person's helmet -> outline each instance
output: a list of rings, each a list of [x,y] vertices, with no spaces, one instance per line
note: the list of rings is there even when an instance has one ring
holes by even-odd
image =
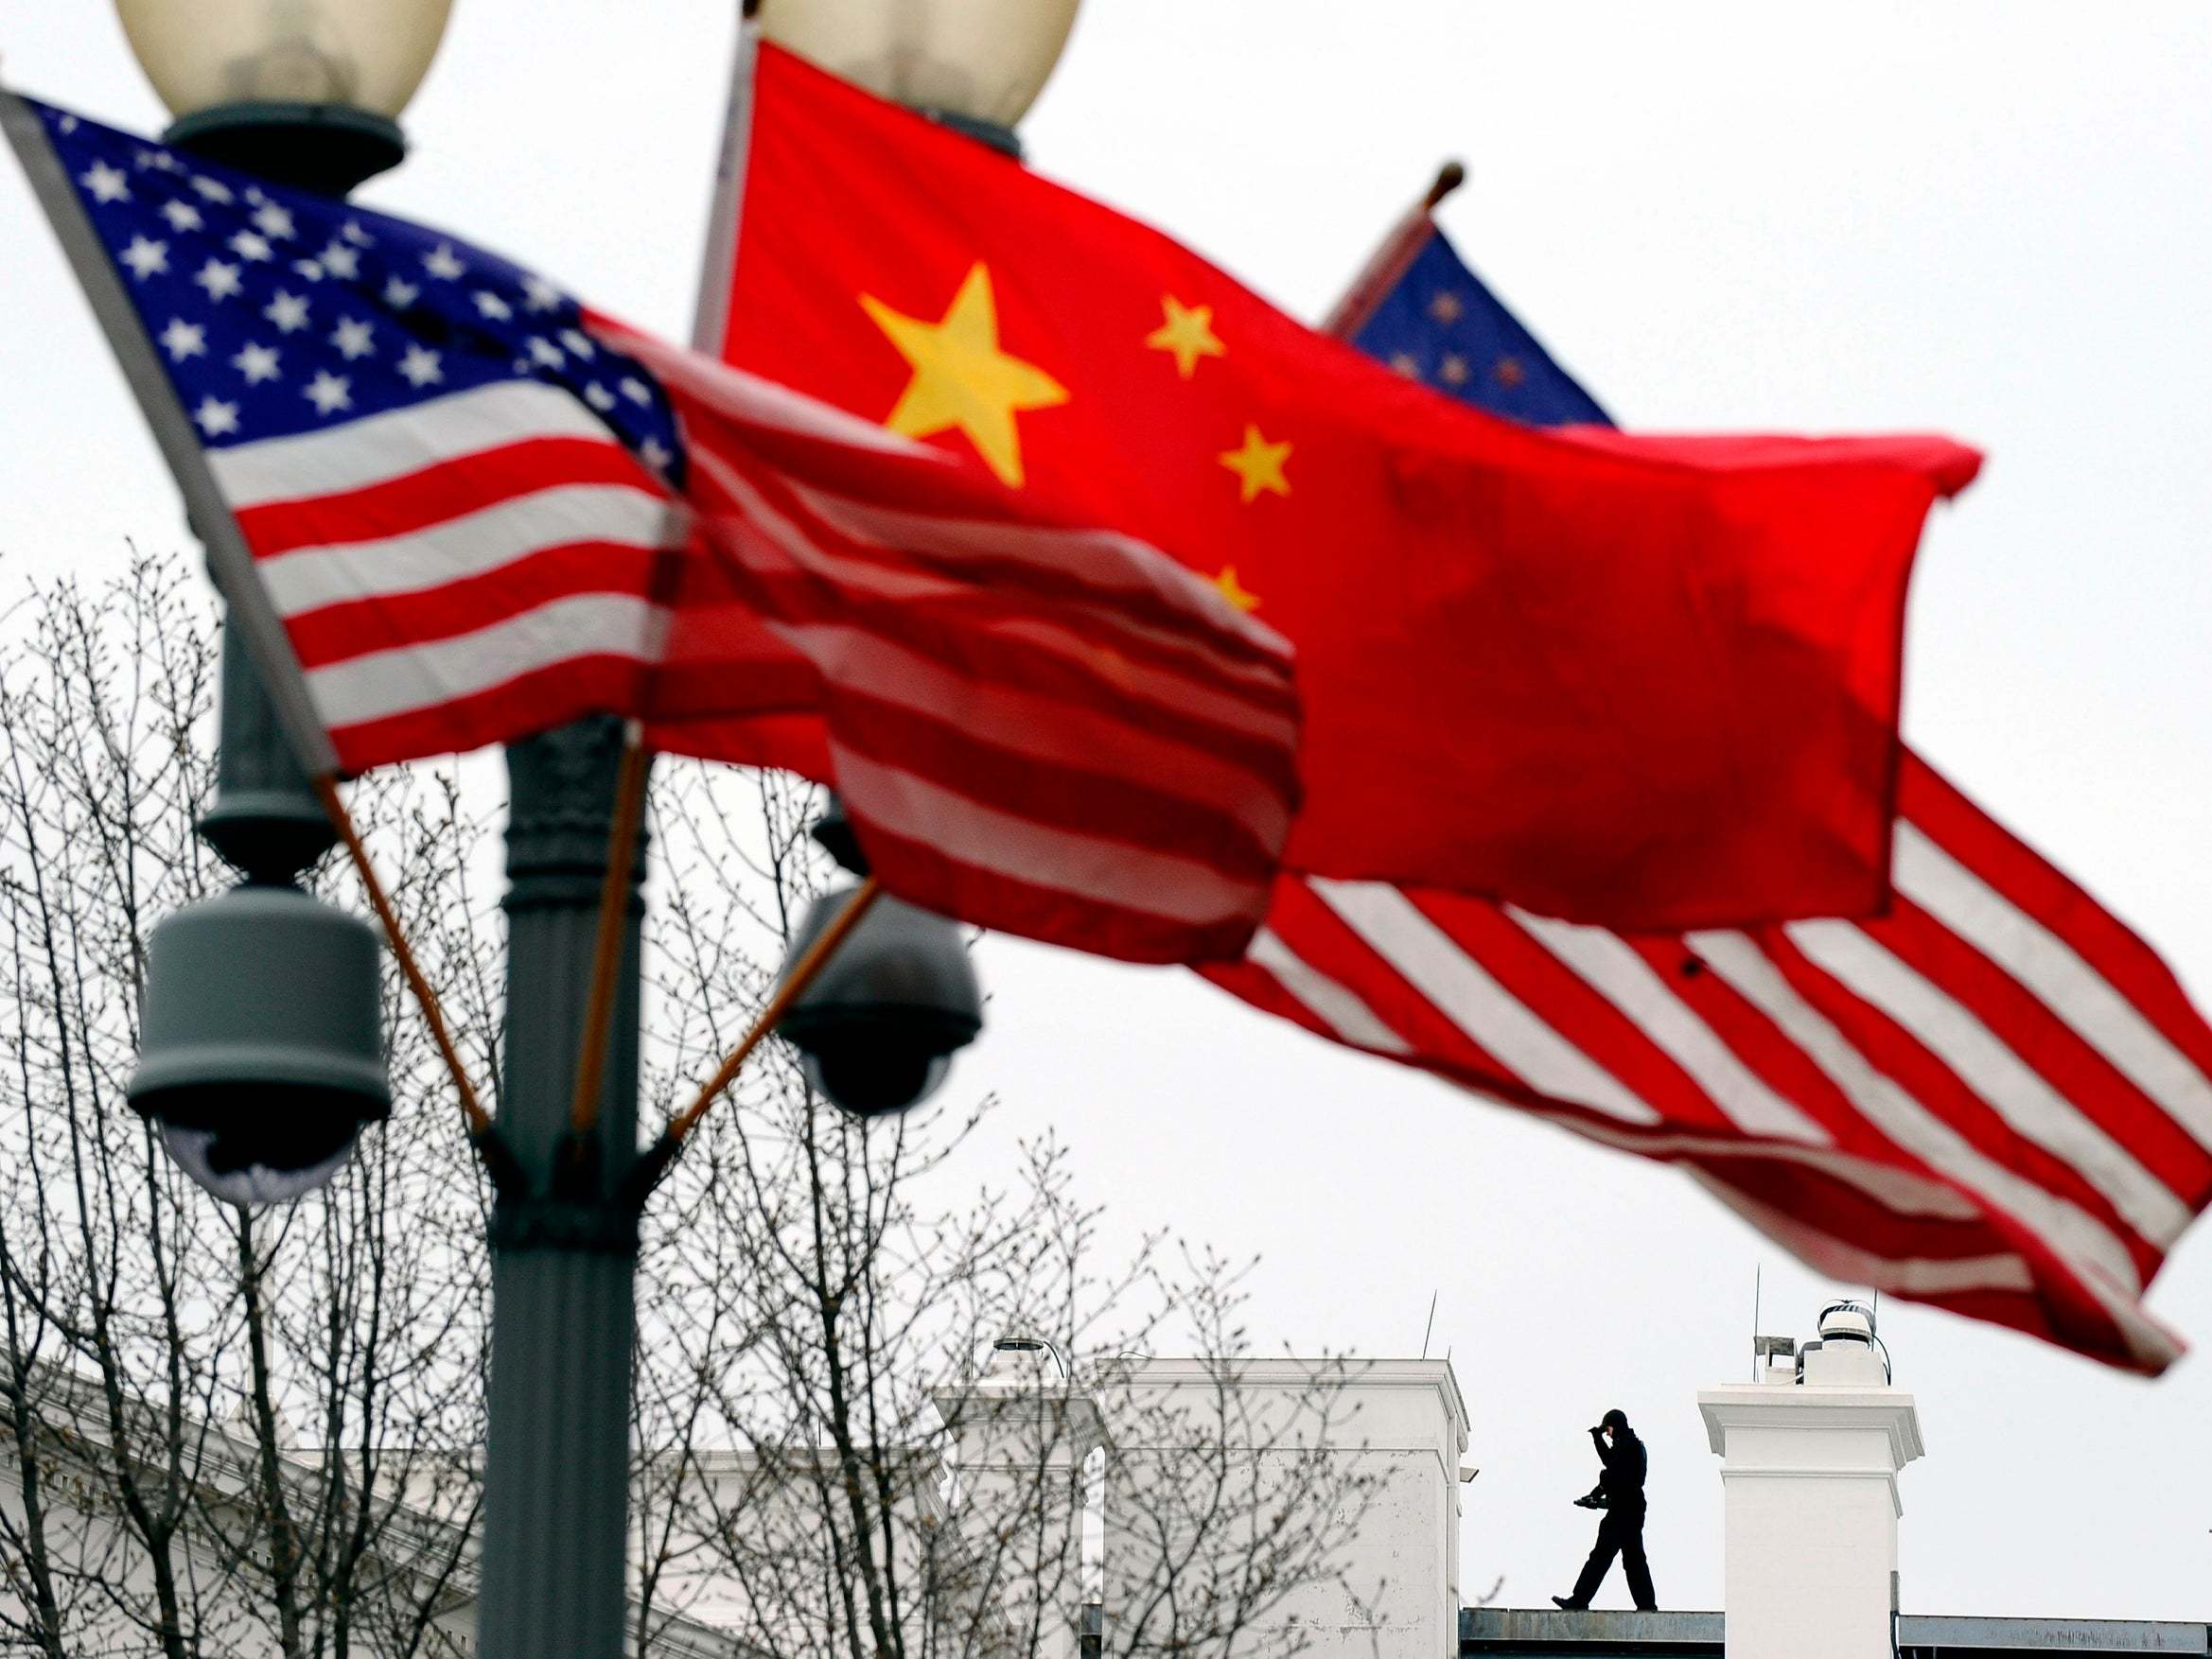
[[[1611,1429],[1617,1434],[1628,1432],[1628,1421],[1624,1412],[1619,1408],[1608,1409],[1601,1421],[1601,1426]]]

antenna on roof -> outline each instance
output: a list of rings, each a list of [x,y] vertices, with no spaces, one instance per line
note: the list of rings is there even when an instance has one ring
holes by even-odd
[[[1440,1294],[1440,1287],[1432,1291],[1431,1301],[1424,1333],[1421,1358],[1425,1360],[1427,1356],[1433,1327],[1434,1315]]]
[[[1755,1262],[1754,1313],[1752,1334],[1752,1353],[1753,1361],[1751,1381],[1759,1382],[1759,1346],[1761,1316],[1761,1300],[1763,1270],[1763,1262]]]

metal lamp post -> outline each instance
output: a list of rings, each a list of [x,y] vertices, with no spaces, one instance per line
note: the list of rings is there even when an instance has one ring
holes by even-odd
[[[571,1119],[624,742],[619,722],[592,718],[509,747],[509,956],[500,1117],[485,1150],[498,1193],[491,1232],[493,1308],[478,1651],[487,1659],[615,1659],[625,1650],[628,1441],[639,1207],[670,1147],[641,1158],[637,1143],[642,847],[625,875],[620,963],[594,1126],[579,1134]],[[398,116],[430,67],[452,0],[116,0],[132,45],[176,119],[171,142],[279,183],[341,196],[404,157]],[[763,29],[802,55],[1016,154],[1011,128],[1040,91],[1064,44],[1080,0],[766,0]],[[848,1078],[854,1109],[909,1104],[941,1074],[940,1064],[884,1064],[883,1053],[904,1042],[924,1061],[973,1037],[973,988],[945,923],[887,904],[846,943],[837,977],[791,1017],[813,1068]],[[287,889],[335,840],[242,646],[225,631],[219,795],[201,830],[254,889]],[[342,1155],[253,1191],[202,1181],[235,1201],[290,1196],[335,1172]],[[176,999],[179,1045],[222,1017],[187,995]],[[197,956],[179,949],[170,979],[187,980]]]
[[[639,899],[632,869],[615,1014],[596,1132],[578,1143],[568,1119],[621,744],[619,725],[603,720],[583,722],[510,749],[510,968],[493,1247],[494,1310],[479,1651],[492,1655],[568,1653],[608,1659],[623,1650],[627,1447],[637,1203],[622,1183],[636,1157]],[[117,0],[130,42],[176,119],[171,142],[276,182],[340,196],[404,157],[396,118],[425,75],[447,21],[450,0]],[[255,889],[289,887],[336,839],[239,640],[225,631],[219,795],[202,831]],[[170,998],[184,1052],[223,1011]],[[295,1196],[299,1186],[247,1189],[202,1180],[223,1197]],[[184,978],[195,957],[186,948],[171,979]],[[336,1160],[309,1172],[327,1179]]]

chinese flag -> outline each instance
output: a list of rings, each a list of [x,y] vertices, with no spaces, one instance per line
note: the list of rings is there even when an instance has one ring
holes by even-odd
[[[1292,641],[1306,724],[1299,768],[1307,793],[1287,862],[1306,873],[1451,888],[1624,931],[1875,913],[1887,906],[1905,585],[1928,508],[1973,479],[1979,457],[1942,437],[1653,439],[1594,429],[1526,430],[1447,400],[1296,323],[1170,239],[771,47],[762,51],[727,359],[908,435],[975,456],[1002,481],[1077,521],[1116,527],[1167,550]]]

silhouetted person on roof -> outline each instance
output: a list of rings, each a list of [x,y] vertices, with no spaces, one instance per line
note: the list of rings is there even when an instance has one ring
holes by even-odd
[[[1587,1609],[1618,1554],[1622,1559],[1630,1593],[1638,1610],[1655,1611],[1655,1596],[1642,1539],[1645,1508],[1644,1484],[1647,1463],[1644,1445],[1630,1428],[1624,1412],[1615,1407],[1589,1432],[1604,1467],[1596,1489],[1576,1502],[1582,1507],[1604,1510],[1596,1542],[1571,1596],[1552,1598],[1560,1609]]]

